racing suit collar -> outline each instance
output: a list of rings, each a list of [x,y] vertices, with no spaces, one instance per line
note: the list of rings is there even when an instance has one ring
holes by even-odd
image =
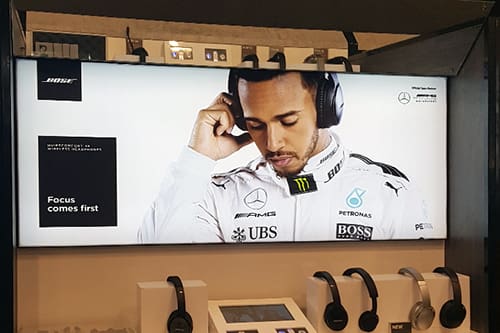
[[[331,163],[335,164],[339,162],[344,156],[343,151],[343,147],[341,146],[339,137],[332,131],[330,131],[330,137],[331,139],[329,145],[323,150],[319,153],[311,157],[307,162],[300,174],[305,173],[310,173],[317,169],[320,169],[322,165]]]

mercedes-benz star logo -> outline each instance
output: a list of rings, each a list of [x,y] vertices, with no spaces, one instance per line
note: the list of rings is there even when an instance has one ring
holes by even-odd
[[[264,207],[267,201],[267,194],[265,190],[261,188],[257,188],[249,193],[244,199],[244,203],[250,208],[256,210],[258,210]]]
[[[410,102],[411,98],[410,94],[407,92],[400,92],[398,96],[398,101],[402,104],[408,104]]]

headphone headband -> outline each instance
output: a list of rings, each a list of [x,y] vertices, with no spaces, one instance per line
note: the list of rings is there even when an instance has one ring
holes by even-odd
[[[367,271],[360,267],[353,267],[355,268],[350,268],[345,271],[344,271],[343,275],[346,276],[350,276],[355,273],[359,274],[362,278],[363,281],[367,288],[370,297],[372,301],[372,307],[371,312],[376,313],[377,309],[377,302],[378,292],[374,281],[370,275]]]
[[[447,267],[438,267],[433,270],[433,272],[442,274],[448,276],[451,282],[452,286],[453,297],[456,302],[461,303],[461,289],[459,281],[458,276],[455,271]]]
[[[415,279],[416,281],[422,297],[422,301],[425,306],[429,307],[431,306],[430,295],[427,284],[425,280],[421,274],[415,269],[411,267],[404,267],[399,270],[398,273],[404,275],[409,275]]]
[[[338,288],[334,279],[329,272],[325,271],[316,271],[313,276],[324,280],[328,283],[334,303],[341,304],[341,300]]]
[[[177,301],[178,305],[177,307],[180,312],[184,313],[186,312],[185,301],[184,290],[182,282],[179,276],[168,276],[167,278],[167,282],[169,282],[173,284],[175,288]]]

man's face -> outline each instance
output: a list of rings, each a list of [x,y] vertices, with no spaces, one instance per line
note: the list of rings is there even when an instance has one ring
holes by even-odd
[[[269,80],[258,82],[250,82],[240,79],[238,85],[238,90],[248,131],[261,153],[272,166],[278,175],[282,176],[295,175],[301,171],[309,158],[325,148],[324,140],[318,145],[319,132],[316,123],[316,111],[314,99],[311,91],[303,87],[300,73],[287,73]]]

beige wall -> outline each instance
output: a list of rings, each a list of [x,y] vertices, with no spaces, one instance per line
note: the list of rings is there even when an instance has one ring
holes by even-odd
[[[410,265],[424,272],[430,272],[435,267],[444,264],[444,241],[394,241],[390,242],[370,242],[252,245],[226,245],[212,246],[204,245],[182,246],[116,247],[99,248],[19,249],[17,261],[17,306],[18,328],[39,327],[62,327],[74,325],[109,328],[136,327],[138,321],[136,283],[140,281],[161,281],[168,275],[176,274],[185,279],[199,279],[207,282],[209,299],[254,298],[292,296],[301,308],[305,309],[305,279],[317,270],[328,270],[334,275],[340,275],[347,267],[362,266],[373,274],[394,273],[401,267]]]

